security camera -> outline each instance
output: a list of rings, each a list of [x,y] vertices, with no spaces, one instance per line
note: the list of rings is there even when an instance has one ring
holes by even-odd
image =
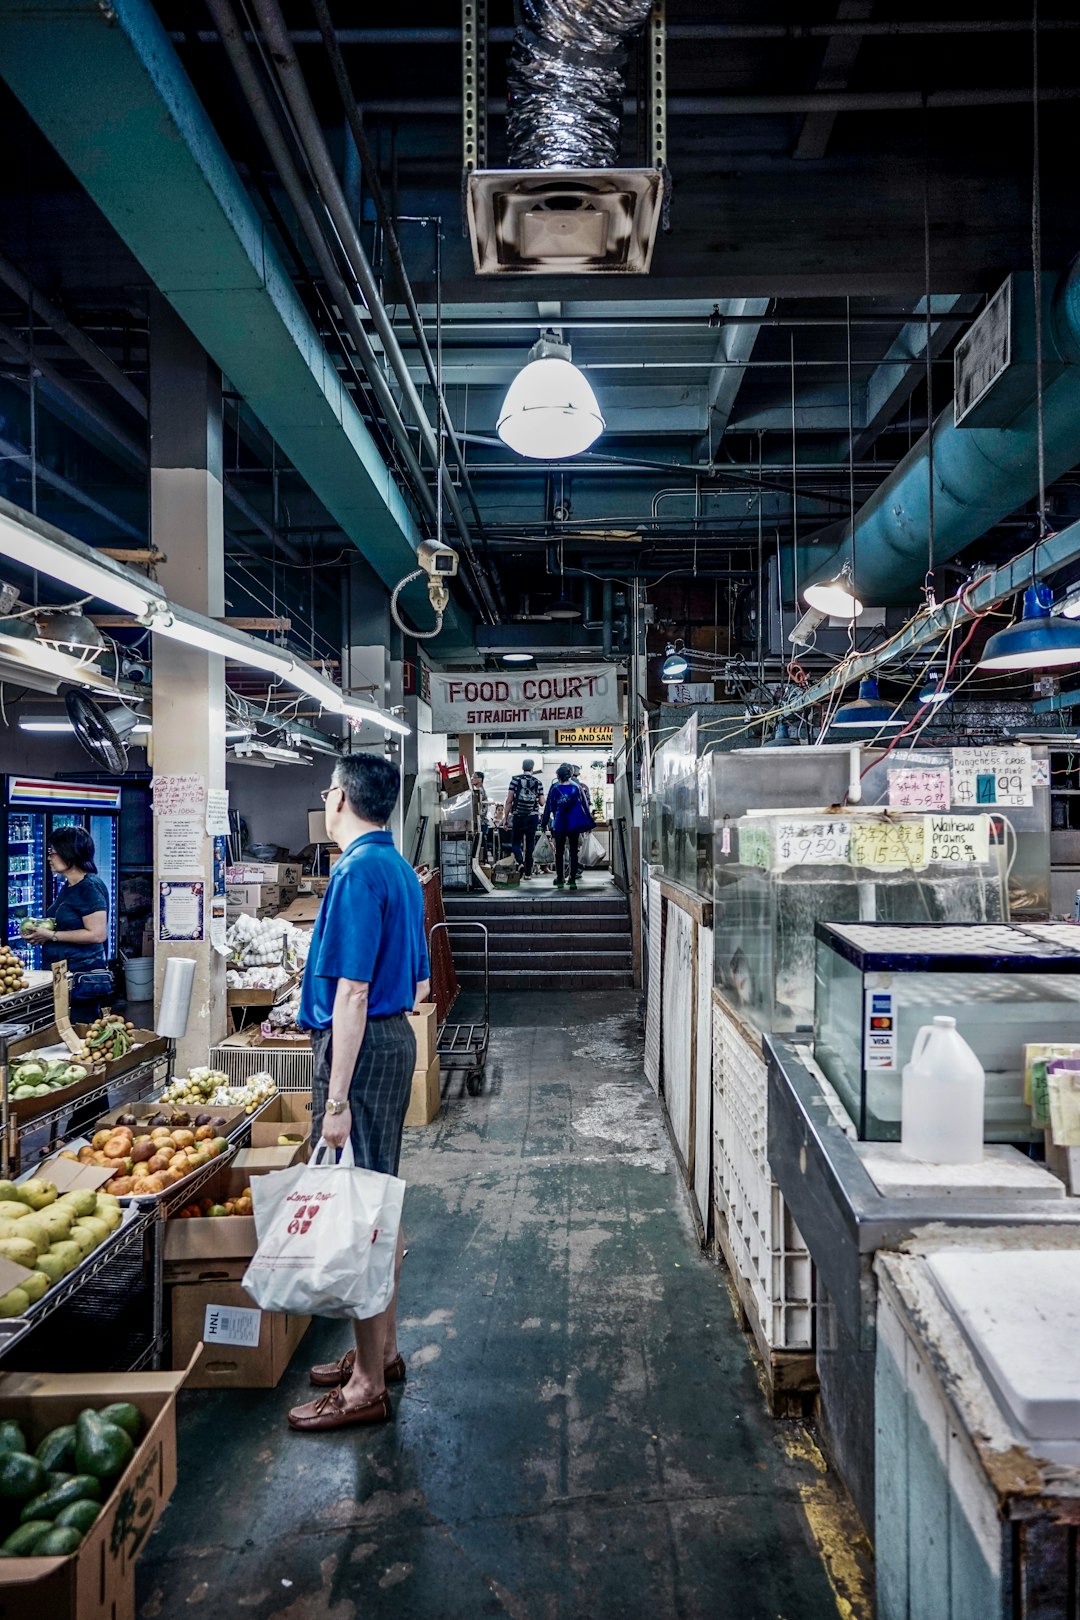
[[[120,663],[120,677],[134,684],[143,684],[149,680],[150,671],[147,662],[135,656],[123,656]]]
[[[417,552],[417,561],[423,570],[434,577],[455,577],[458,572],[459,561],[457,553],[450,547],[438,541],[426,540],[420,543]]]

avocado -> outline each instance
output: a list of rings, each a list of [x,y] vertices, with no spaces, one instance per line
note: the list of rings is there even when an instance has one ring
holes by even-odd
[[[35,1454],[37,1458],[47,1470],[51,1471],[65,1468],[74,1462],[75,1448],[75,1424],[67,1424],[58,1427],[49,1432],[40,1443]]]
[[[80,1472],[91,1474],[102,1480],[111,1480],[123,1471],[134,1452],[134,1444],[129,1434],[117,1424],[106,1421],[96,1412],[87,1409],[79,1415],[76,1425],[75,1463]]]
[[[101,1511],[101,1504],[89,1499],[83,1499],[64,1507],[55,1519],[56,1526],[72,1526],[85,1536],[98,1517]]]
[[[143,1428],[143,1418],[138,1408],[131,1402],[116,1402],[100,1410],[98,1416],[105,1421],[115,1424],[127,1432],[134,1442],[139,1439]]]
[[[54,1527],[51,1520],[33,1520],[21,1524],[7,1537],[0,1548],[0,1552],[7,1556],[17,1556],[22,1557],[31,1556],[37,1542]]]
[[[34,1544],[34,1557],[65,1557],[76,1551],[83,1540],[83,1532],[72,1526],[54,1526]]]
[[[24,1521],[35,1519],[54,1519],[65,1508],[76,1502],[88,1500],[100,1503],[101,1487],[97,1478],[86,1474],[80,1474],[68,1478],[61,1484],[53,1486],[37,1495],[23,1507],[21,1516]]]
[[[18,1423],[11,1419],[0,1422],[0,1453],[9,1452],[25,1453],[27,1448],[23,1431]]]
[[[41,1492],[46,1482],[46,1470],[38,1460],[24,1453],[6,1452],[0,1455],[0,1498],[10,1501],[25,1501]]]

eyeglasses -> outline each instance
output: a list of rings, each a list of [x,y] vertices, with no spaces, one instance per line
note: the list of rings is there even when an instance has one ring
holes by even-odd
[[[330,793],[336,791],[345,791],[335,786],[331,786],[331,787],[321,791],[319,795],[324,807]]]

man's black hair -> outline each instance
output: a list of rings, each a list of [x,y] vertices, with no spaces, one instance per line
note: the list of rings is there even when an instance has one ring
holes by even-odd
[[[86,873],[97,873],[95,861],[95,845],[90,835],[83,827],[56,827],[51,836],[49,846],[63,862],[66,867],[75,867]]]
[[[396,766],[381,756],[368,753],[356,753],[342,758],[334,768],[333,784],[345,790],[347,801],[353,813],[362,819],[382,826],[386,824],[397,800],[400,789],[400,775]]]

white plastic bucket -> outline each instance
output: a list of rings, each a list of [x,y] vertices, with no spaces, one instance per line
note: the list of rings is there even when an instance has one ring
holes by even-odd
[[[125,959],[124,965],[126,996],[129,1001],[143,1002],[153,999],[154,960],[152,956]]]

